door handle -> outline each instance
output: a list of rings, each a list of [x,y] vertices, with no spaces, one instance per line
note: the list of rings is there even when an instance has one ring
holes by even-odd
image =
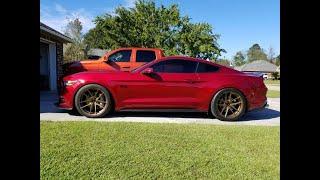
[[[123,66],[125,67],[121,67],[124,68],[130,68],[130,66]]]

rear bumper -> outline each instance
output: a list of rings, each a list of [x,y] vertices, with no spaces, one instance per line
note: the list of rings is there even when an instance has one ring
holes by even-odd
[[[264,109],[269,107],[269,103],[268,105],[267,100],[265,100],[265,101],[262,105],[262,106],[256,108],[251,110],[249,110],[249,112],[256,111],[260,111]]]

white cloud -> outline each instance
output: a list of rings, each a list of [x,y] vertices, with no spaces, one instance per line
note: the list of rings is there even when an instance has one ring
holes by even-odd
[[[95,26],[92,20],[94,20],[94,16],[87,10],[83,8],[72,10],[66,8],[61,5],[61,4],[56,3],[51,7],[41,4],[40,9],[40,21],[60,32],[63,33],[65,28],[69,21],[75,19],[75,18],[79,18],[83,26],[83,31],[84,33],[89,32],[87,31]],[[137,0],[124,0],[123,3],[124,1],[123,7],[130,8],[134,7],[135,5],[135,1]],[[116,7],[106,7],[108,8],[104,8],[104,12],[114,15],[114,8]]]
[[[55,10],[60,13],[63,14],[67,13],[67,10],[59,4],[55,4]]]
[[[91,14],[83,8],[74,10],[69,10],[65,8],[61,5],[59,4],[55,4],[55,8],[51,8],[47,6],[41,6],[40,9],[40,21],[62,33],[64,32],[64,29],[70,20],[72,20],[76,18],[79,18],[83,26],[83,32],[85,33],[90,29],[94,27],[94,23],[92,21],[94,18],[92,14]]]

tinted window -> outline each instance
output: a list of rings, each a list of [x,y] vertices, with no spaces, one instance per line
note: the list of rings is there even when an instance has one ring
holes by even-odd
[[[185,60],[165,60],[167,61],[162,61],[153,65],[152,67],[154,70],[154,72],[158,72],[173,73],[194,73],[196,68],[197,62]]]
[[[142,50],[144,51],[138,50],[136,56],[137,56],[136,58],[136,62],[149,62],[156,59],[156,56],[154,51],[148,51]]]
[[[200,63],[200,61],[197,69],[197,73],[204,73],[211,72],[215,72],[219,70],[219,67],[212,65],[204,63]]]
[[[87,59],[93,60],[97,60],[102,56],[91,55],[87,57],[89,58]]]
[[[123,51],[119,51],[111,55],[109,55],[111,56],[107,59],[114,62],[129,62],[130,60],[131,54],[131,50],[121,50]]]

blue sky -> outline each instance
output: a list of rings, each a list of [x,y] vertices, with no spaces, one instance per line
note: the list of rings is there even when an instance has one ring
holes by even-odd
[[[271,46],[274,50],[277,56],[280,52],[280,4],[279,0],[196,0],[155,0],[157,5],[162,4],[166,6],[173,4],[178,4],[182,15],[187,15],[192,18],[192,22],[207,22],[212,25],[214,33],[222,35],[218,41],[222,48],[226,49],[227,53],[223,53],[222,57],[231,58],[238,51],[244,51],[257,42],[267,52]],[[40,21],[62,32],[69,19],[79,17],[83,25],[85,32],[94,26],[93,19],[97,16],[107,12],[112,13],[115,7],[121,5],[127,7],[134,7],[134,0],[40,0]]]

